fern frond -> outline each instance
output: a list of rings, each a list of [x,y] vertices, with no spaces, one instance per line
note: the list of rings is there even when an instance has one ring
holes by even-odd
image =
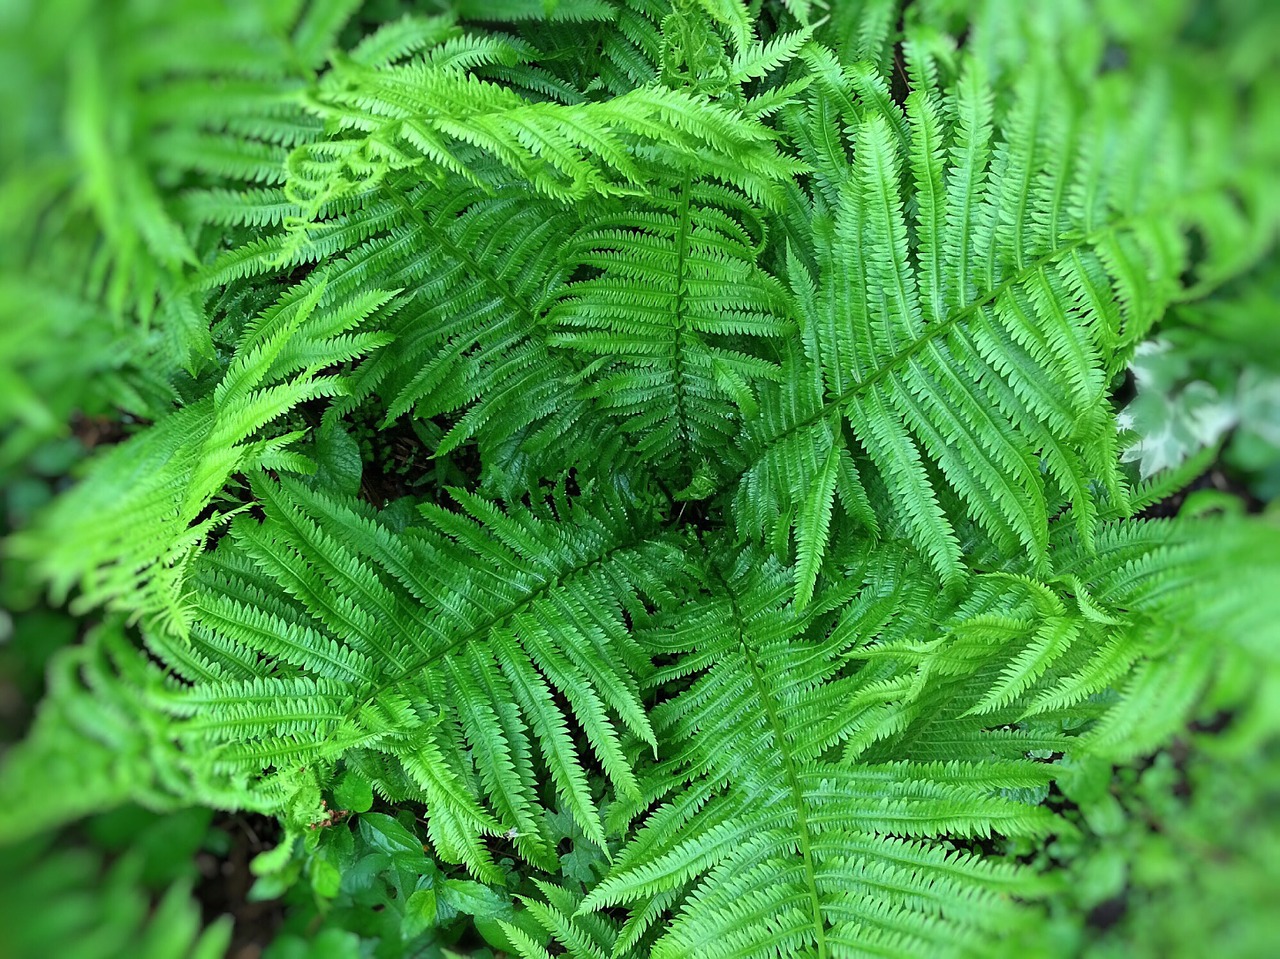
[[[491,156],[538,192],[561,201],[579,201],[594,196],[633,195],[644,181],[636,153],[653,148],[678,169],[718,165],[717,175],[759,199],[770,193],[772,180],[792,169],[773,146],[771,135],[762,125],[704,96],[656,86],[641,87],[607,100],[574,104],[531,102],[508,88],[468,75],[469,67],[493,64],[514,65],[529,59],[521,48],[498,40],[460,37],[435,47],[411,63],[373,69],[339,58],[310,99],[311,110],[350,136],[309,144],[294,152],[289,161],[291,198],[314,209],[337,197],[375,185],[397,170],[447,171],[480,184],[465,160],[473,150]]]
[[[750,204],[733,192],[685,181],[670,191],[651,195],[650,206],[622,215],[602,214],[576,235],[563,252],[564,261],[599,275],[566,284],[548,310],[549,345],[573,350],[592,360],[585,392],[636,435],[639,453],[652,463],[697,463],[727,439],[736,408],[754,409],[760,381],[778,376],[776,365],[741,348],[755,338],[779,340],[787,335],[786,299],[779,283],[758,267]]]
[[[193,612],[192,644],[229,676],[174,690],[163,703],[173,714],[193,717],[177,724],[179,738],[219,768],[253,778],[282,765],[333,761],[353,749],[375,749],[398,761],[426,798],[433,837],[441,855],[489,878],[495,869],[479,837],[518,829],[517,849],[534,863],[545,863],[550,855],[536,785],[543,768],[588,838],[603,848],[606,840],[584,769],[585,758],[571,737],[562,696],[600,764],[622,795],[639,795],[624,749],[629,741],[655,743],[637,685],[646,668],[625,627],[619,589],[662,603],[667,593],[664,581],[682,563],[672,541],[656,533],[645,506],[614,495],[503,509],[469,494],[456,493],[458,512],[423,505],[424,522],[398,530],[361,505],[340,503],[294,482],[254,484],[266,518],[262,523],[240,516],[219,548],[196,566],[203,600]],[[242,662],[259,663],[245,678],[233,678]]]
[[[1050,505],[1066,500],[1083,537],[1090,537],[1103,510],[1124,509],[1129,488],[1117,468],[1115,422],[1104,387],[1114,368],[1106,357],[1163,309],[1176,285],[1179,242],[1170,233],[1194,215],[1174,197],[1116,196],[1101,210],[1071,187],[1096,141],[1085,138],[1086,123],[1068,128],[1042,122],[1045,98],[1059,103],[1062,95],[1051,72],[1026,81],[999,108],[978,66],[969,60],[948,95],[916,88],[901,108],[858,87],[881,82],[863,66],[844,71],[820,48],[810,48],[808,63],[817,72],[806,114],[825,134],[806,143],[803,156],[818,176],[808,215],[815,248],[789,256],[788,271],[804,331],[805,355],[784,377],[785,391],[763,397],[761,417],[744,423],[742,472],[736,477],[735,511],[744,530],[771,534],[795,518],[809,490],[830,488],[819,475],[838,436],[856,437],[855,460],[874,470],[885,490],[875,512],[891,512],[945,581],[955,587],[963,576],[959,530],[963,517],[973,518],[1003,551],[1025,551],[1043,572],[1047,567]],[[808,568],[819,562],[825,544],[806,535],[801,557]],[[1152,261],[1152,282],[1134,277],[1132,263]],[[1143,252],[1153,243],[1165,250],[1154,262]],[[1098,124],[1116,122],[1103,112]]]
[[[343,363],[380,344],[378,334],[350,332],[391,298],[379,292],[317,311],[322,283],[305,295],[288,295],[246,328],[235,356],[210,396],[170,415],[153,429],[116,448],[95,463],[91,475],[46,516],[43,526],[13,541],[14,551],[39,563],[56,591],[64,596],[77,585],[82,608],[106,604],[138,616],[156,616],[181,635],[186,632],[189,602],[184,585],[187,566],[208,535],[237,510],[227,506],[211,509],[232,474],[251,468],[279,445],[260,436],[260,430],[306,400],[334,395],[340,388],[339,378],[319,371]]]
[[[73,820],[133,802],[157,811],[171,811],[196,804],[234,808],[257,808],[252,799],[227,778],[208,774],[178,747],[169,734],[167,717],[149,701],[164,688],[165,677],[129,640],[117,619],[93,630],[83,644],[61,651],[50,664],[48,693],[28,737],[7,752],[0,781],[0,796],[12,813],[0,827],[0,843],[11,844]]]
[[[909,569],[889,552],[868,556],[848,587],[816,597],[803,613],[791,603],[792,575],[744,554],[727,574],[710,573],[721,588],[679,613],[680,629],[662,643],[665,651],[691,640],[691,664],[673,666],[671,673],[701,672],[690,687],[654,711],[655,730],[678,749],[654,775],[692,783],[649,816],[611,871],[589,894],[582,909],[631,904],[630,943],[653,917],[645,904],[676,899],[675,918],[653,944],[653,956],[837,955],[852,944],[901,955],[964,954],[1013,918],[1000,906],[1011,889],[1029,890],[1026,877],[1012,867],[992,865],[920,839],[926,837],[1042,834],[1052,828],[1045,811],[997,795],[1012,783],[1044,784],[1049,773],[1034,763],[831,761],[832,749],[867,723],[885,722],[875,706],[920,695],[907,687],[883,684],[873,669],[846,671],[846,653],[885,630],[894,604],[885,597],[905,585],[889,571]],[[923,727],[946,700],[922,699],[914,722]]]

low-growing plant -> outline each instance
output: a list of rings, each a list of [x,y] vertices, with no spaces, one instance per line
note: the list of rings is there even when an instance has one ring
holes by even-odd
[[[15,89],[65,103],[65,131],[32,124],[6,175],[2,321],[42,337],[66,328],[106,347],[78,361],[129,423],[7,548],[78,613],[102,610],[102,625],[55,657],[38,719],[0,774],[0,839],[13,841],[123,803],[252,811],[279,820],[282,840],[255,862],[259,897],[292,896],[310,918],[280,939],[274,955],[443,955],[471,944],[535,959],[1031,955],[1053,950],[1043,907],[1081,822],[1054,800],[1110,782],[1113,768],[1163,748],[1203,710],[1235,710],[1255,743],[1275,729],[1280,563],[1275,517],[1148,517],[1207,468],[1221,433],[1154,464],[1143,384],[1124,421],[1128,367],[1165,318],[1208,317],[1269,254],[1276,235],[1276,62],[1256,41],[1275,12],[1168,0],[1139,15],[1115,3],[664,0],[492,0],[432,11],[397,2],[75,4],[33,7],[14,35],[41,51],[67,36],[68,59],[16,53]],[[0,373],[28,386],[52,367],[17,351]],[[51,435],[31,412],[14,447]]]

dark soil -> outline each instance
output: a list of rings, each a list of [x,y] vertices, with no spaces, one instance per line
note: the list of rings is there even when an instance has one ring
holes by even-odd
[[[70,423],[71,432],[83,445],[88,450],[93,450],[99,446],[119,443],[128,435],[121,417],[104,415],[90,416],[78,412],[72,415]]]
[[[1122,895],[1104,901],[1096,906],[1089,913],[1085,923],[1090,927],[1099,931],[1105,931],[1118,923],[1124,916],[1128,908],[1127,896]]]
[[[256,855],[274,847],[281,833],[274,819],[254,814],[220,814],[212,824],[230,836],[231,847],[225,856],[219,857],[207,852],[200,853],[196,860],[202,877],[193,893],[200,903],[206,924],[228,913],[234,921],[232,940],[226,955],[227,959],[258,959],[273,939],[284,921],[285,907],[281,900],[261,902],[249,901],[248,893],[255,879],[248,866]]]
[[[429,452],[413,430],[405,416],[376,432],[373,460],[365,459],[359,497],[379,509],[401,497],[422,494],[416,487],[425,472],[433,466]],[[455,461],[469,454],[476,478],[479,474],[479,461],[471,444],[467,444],[452,456]]]

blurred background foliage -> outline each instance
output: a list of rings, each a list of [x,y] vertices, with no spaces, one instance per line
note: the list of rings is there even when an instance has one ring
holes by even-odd
[[[117,442],[173,404],[185,378],[200,376],[218,348],[188,304],[190,272],[212,251],[183,215],[182,191],[239,162],[223,137],[237,121],[211,101],[206,79],[216,72],[287,89],[313,75],[331,46],[407,9],[444,13],[449,3],[182,0],[0,0],[0,391],[0,536],[24,528],[97,447]],[[271,959],[492,955],[502,941],[493,918],[513,919],[511,903],[472,883],[434,877],[409,824],[375,812],[327,836],[364,865],[341,879],[324,871],[325,854],[255,882],[248,863],[271,845],[270,825],[188,809],[162,815],[130,807],[91,818],[73,829],[0,851],[0,959],[259,956]],[[1055,882],[1042,925],[1016,946],[1019,955],[1122,957],[1271,956],[1280,938],[1280,748],[1239,715],[1210,712],[1169,747],[1120,769],[1080,769],[1067,793],[1050,799],[1077,830],[1040,848],[1009,848],[1006,855],[1048,867]],[[1162,509],[1274,510],[1280,490],[1280,267],[1269,254],[1272,237],[1241,237],[1241,253],[1257,263],[1247,276],[1222,287],[1210,270],[1202,279],[1207,298],[1174,309],[1117,390],[1131,442],[1127,456],[1146,476],[1175,466],[1190,470],[1194,483]],[[1253,121],[1247,149],[1280,158],[1280,5],[1270,0],[1099,0],[1095,11],[1119,68],[1156,64],[1172,78],[1176,107],[1201,126],[1204,149],[1214,149],[1215,100],[1251,101]],[[0,738],[10,743],[24,734],[42,690],[49,658],[93,625],[45,602],[23,566],[0,556]],[[490,18],[537,15],[541,2],[456,0],[460,14]],[[917,0],[923,15],[954,29],[980,4],[969,0]],[[832,2],[832,15],[854,18],[859,3]],[[1280,204],[1280,185],[1260,182],[1256,188]]]

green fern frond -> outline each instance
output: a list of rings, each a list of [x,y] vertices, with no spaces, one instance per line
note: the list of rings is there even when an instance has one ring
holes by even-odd
[[[210,535],[239,509],[220,500],[231,475],[250,469],[296,436],[262,437],[262,429],[302,403],[340,392],[341,379],[320,371],[347,362],[383,342],[379,333],[351,332],[390,300],[390,294],[376,292],[317,311],[317,304],[325,286],[321,285],[284,297],[245,328],[233,359],[210,395],[169,415],[157,427],[110,451],[94,464],[91,475],[46,516],[43,525],[11,543],[15,552],[39,563],[56,591],[63,596],[78,586],[77,602],[86,609],[103,603],[137,616],[155,616],[180,635],[188,630],[189,602],[185,582],[188,565]]]
[[[591,754],[623,795],[638,795],[626,744],[656,742],[636,685],[645,674],[644,659],[626,632],[620,588],[659,602],[669,594],[663,582],[682,563],[672,541],[658,533],[644,503],[629,503],[615,495],[503,509],[469,494],[456,492],[457,512],[423,504],[423,523],[395,528],[362,505],[338,503],[291,480],[278,485],[264,480],[253,485],[266,517],[262,523],[240,516],[219,548],[196,565],[202,600],[192,614],[192,647],[215,665],[217,676],[186,675],[192,686],[174,689],[163,704],[172,714],[192,717],[177,724],[179,739],[221,769],[253,778],[276,767],[334,761],[354,748],[379,750],[400,763],[427,800],[433,839],[444,859],[463,862],[479,876],[493,876],[493,864],[478,837],[518,830],[517,848],[534,863],[546,863],[549,852],[536,785],[542,769],[589,839],[604,847],[605,837],[584,769],[585,758],[568,734],[568,718],[556,698],[563,697],[590,744]]]
[[[696,463],[726,441],[736,409],[754,410],[760,382],[780,375],[763,348],[752,353],[742,347],[754,340],[780,340],[787,335],[786,299],[779,283],[756,265],[758,237],[752,235],[754,213],[748,201],[730,191],[685,181],[666,194],[652,192],[647,208],[617,216],[604,211],[573,237],[562,253],[565,262],[599,275],[566,284],[547,311],[548,344],[580,353],[592,361],[583,372],[585,393],[636,435],[638,451],[646,461]]]
[[[838,592],[818,596],[801,613],[791,604],[792,576],[745,553],[730,573],[709,573],[718,589],[678,613],[679,630],[658,632],[665,652],[689,640],[691,663],[672,666],[669,676],[701,673],[687,689],[654,711],[655,731],[676,750],[653,774],[671,780],[663,791],[691,783],[650,816],[610,872],[587,896],[583,909],[631,903],[633,911],[624,942],[636,942],[654,917],[645,904],[675,902],[673,923],[657,933],[652,956],[837,955],[850,942],[903,955],[963,954],[1011,919],[997,906],[1011,889],[1030,890],[1026,876],[918,840],[929,837],[1040,835],[1054,828],[1045,811],[1000,797],[1003,788],[1047,783],[1048,769],[1025,760],[1003,765],[981,762],[923,763],[833,762],[827,757],[858,728],[879,721],[896,728],[898,720],[874,708],[921,692],[846,668],[846,653],[880,634],[896,605],[884,599],[911,581],[893,581],[912,567],[889,554],[871,554]],[[923,699],[913,723],[922,727],[947,701],[936,697]],[[852,604],[847,597],[869,579]]]
[[[496,39],[457,36],[407,63],[372,69],[340,57],[308,100],[311,110],[350,136],[308,144],[289,157],[289,197],[312,209],[352,191],[366,189],[398,170],[417,169],[433,177],[445,171],[482,185],[466,162],[475,150],[492,157],[538,192],[563,201],[579,201],[593,196],[634,195],[644,179],[636,152],[659,146],[665,159],[679,168],[719,162],[718,175],[759,199],[769,192],[770,180],[789,170],[764,127],[705,97],[656,86],[639,87],[607,100],[574,104],[529,101],[510,89],[468,74],[469,68],[497,64],[512,66],[529,60],[528,50]]]

